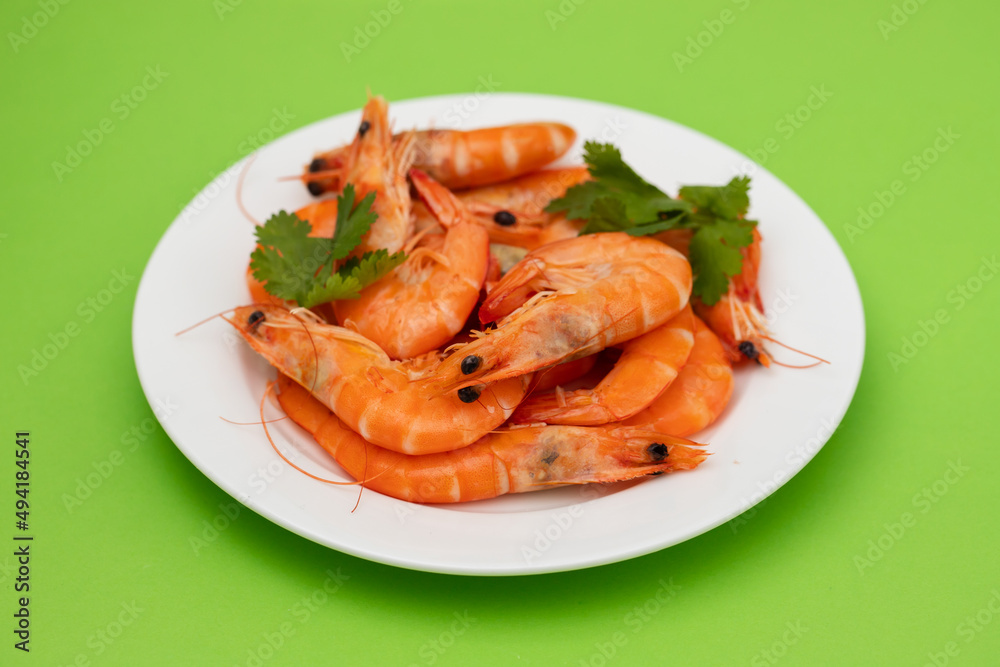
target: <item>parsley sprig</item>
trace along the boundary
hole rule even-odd
[[[256,232],[258,246],[251,256],[251,267],[254,277],[263,284],[268,292],[282,299],[293,300],[303,307],[310,307],[335,300],[357,298],[361,289],[381,278],[405,260],[405,253],[399,252],[391,255],[384,249],[366,252],[360,257],[352,257],[334,269],[337,262],[347,257],[357,246],[378,216],[371,208],[376,194],[370,193],[355,206],[355,188],[349,183],[338,197],[336,228],[331,238],[310,238],[311,224],[292,213],[282,211],[270,217]]]
[[[742,266],[741,248],[750,244],[756,222],[744,218],[749,205],[748,191],[750,182],[748,177],[735,177],[725,186],[687,186],[680,188],[679,198],[672,198],[645,180],[623,161],[619,150],[611,144],[586,142],[584,155],[592,180],[571,187],[564,196],[551,202],[545,210],[552,213],[565,211],[568,218],[587,220],[581,234],[612,231],[623,231],[636,237],[674,229],[693,230],[689,251],[689,257],[695,277],[693,293],[708,305],[715,304],[728,288],[729,279],[740,273]]]

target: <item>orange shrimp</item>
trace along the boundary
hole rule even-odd
[[[348,148],[343,170],[344,184],[351,183],[356,187],[358,200],[370,192],[376,193],[373,209],[379,216],[354,252],[359,255],[370,250],[385,249],[391,254],[400,251],[412,232],[411,203],[406,175],[413,158],[413,133],[403,133],[395,143],[390,134],[387,105],[381,97],[372,97],[363,110],[361,126],[354,141]]]
[[[474,212],[492,216],[502,211],[516,212],[528,218],[540,218],[547,215],[544,209],[554,199],[564,196],[566,191],[571,187],[590,179],[590,175],[586,166],[539,170],[502,183],[473,188],[459,192],[457,196]]]
[[[483,226],[489,233],[491,242],[531,249],[552,241],[576,236],[582,225],[572,225],[571,231],[566,232],[565,218],[560,214],[549,214],[544,211],[545,206],[554,198],[562,196],[568,188],[589,178],[589,172],[584,166],[561,169],[548,169],[535,172],[503,183],[464,190],[456,194],[472,215],[474,220]],[[435,225],[435,221],[427,209],[418,203],[412,208],[416,230]]]
[[[696,313],[720,339],[732,364],[749,358],[764,366],[770,366],[771,358],[764,348],[762,341],[769,338],[757,283],[757,279],[761,256],[761,235],[755,227],[751,244],[741,249],[742,259],[741,272],[731,278],[727,292],[713,306],[707,306],[697,297],[692,297],[692,305]],[[674,229],[653,236],[687,256],[692,234],[690,229]]]
[[[598,355],[591,355],[550,367],[536,374],[533,385],[532,391],[539,393],[551,390],[582,378],[593,369],[597,361]]]
[[[463,191],[457,195],[476,217],[485,221],[492,242],[512,245],[530,250],[552,241],[577,235],[578,228],[571,234],[553,234],[550,228],[557,221],[565,218],[560,214],[546,213],[544,209],[552,199],[563,196],[567,189],[590,178],[589,172],[584,166],[560,169],[550,169],[534,172],[507,182]]]
[[[575,141],[576,133],[572,128],[560,123],[542,122],[493,127],[467,131],[451,130],[427,130],[414,132],[414,166],[421,169],[450,189],[459,189],[501,182],[537,170],[563,155]],[[300,178],[314,195],[338,190],[351,179],[344,174],[353,159],[349,145],[316,155]],[[370,119],[363,117],[358,134],[363,135],[371,128],[364,123]],[[392,139],[399,140],[403,135],[397,135]]]
[[[348,473],[372,490],[406,501],[426,503],[448,503],[481,500],[506,494],[548,489],[564,485],[623,481],[643,476],[696,468],[708,455],[689,441],[638,428],[550,426],[504,430],[488,434],[469,446],[453,451],[415,456],[399,453],[371,444],[352,430],[296,383],[279,375],[279,402],[290,418],[314,436]]]
[[[695,312],[719,337],[731,362],[736,363],[747,358],[765,366],[770,366],[771,358],[764,348],[763,341],[770,338],[767,328],[757,282],[757,278],[761,255],[761,234],[754,228],[752,244],[741,249],[743,259],[740,273],[731,278],[728,291],[712,306],[705,305],[699,298],[692,299]]]
[[[625,421],[623,425],[648,428],[658,432],[684,437],[700,431],[717,419],[727,405],[733,390],[733,375],[729,359],[718,337],[696,316],[694,320],[695,341],[690,356],[673,383],[646,409]]]
[[[556,214],[551,217],[548,222],[542,229],[537,240],[536,247],[557,241],[574,238],[578,236],[586,224],[586,220],[571,220],[566,218],[564,214]]]
[[[480,308],[480,321],[497,321],[497,326],[475,341],[458,347],[425,381],[428,392],[460,390],[528,373],[591,354],[654,329],[673,317],[687,304],[691,288],[691,267],[680,253],[652,239],[632,237],[624,233],[600,233],[552,243],[532,251],[500,280]]]
[[[554,392],[533,395],[521,404],[511,417],[512,423],[527,423],[544,422],[550,424],[594,425],[622,421],[645,409],[672,383],[687,360],[694,344],[694,317],[689,306],[663,325],[622,344],[622,355],[610,373],[595,388],[564,391],[558,386]]]
[[[470,221],[464,206],[445,188],[414,168],[410,178],[419,193],[432,208],[447,232],[423,237],[421,246],[410,252],[405,262],[383,278],[361,291],[359,299],[335,301],[334,308],[338,322],[378,344],[392,359],[406,359],[437,349],[446,343],[462,329],[477,303],[489,263],[489,241],[487,233],[482,227]]]
[[[412,454],[440,452],[465,446],[503,423],[524,396],[530,375],[494,385],[474,397],[449,395],[427,399],[418,395],[416,380],[438,365],[437,355],[427,355],[403,362],[392,362],[379,347],[359,334],[344,328],[321,323],[307,310],[293,311],[269,305],[258,304],[236,308],[228,320],[253,348],[281,372],[289,376],[308,390],[367,440],[395,451]]]

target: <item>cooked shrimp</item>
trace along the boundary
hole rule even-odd
[[[406,175],[413,158],[413,134],[407,132],[394,142],[390,134],[387,106],[382,97],[372,97],[364,107],[361,125],[354,141],[348,148],[344,164],[344,183],[352,183],[357,191],[358,200],[370,192],[376,193],[373,209],[379,216],[354,252],[359,255],[370,250],[385,249],[391,254],[400,251],[412,232],[411,203]]]
[[[551,217],[547,223],[542,229],[537,240],[538,247],[539,246],[558,241],[569,239],[577,237],[586,224],[585,220],[570,220],[566,218],[564,214],[556,214]]]
[[[299,315],[278,307],[259,304],[237,308],[227,319],[253,348],[279,370],[299,383],[369,441],[399,452],[417,454],[445,451],[465,446],[503,423],[523,397],[531,376],[498,383],[470,398],[468,394],[440,396],[428,399],[418,395],[415,380],[438,365],[437,355],[427,355],[403,362],[394,362],[376,345],[357,333],[340,327],[319,323],[304,309]]]
[[[694,317],[695,342],[690,356],[673,383],[646,409],[625,421],[624,425],[649,428],[661,433],[667,433],[680,437],[686,437],[706,427],[719,417],[730,399],[733,388],[733,378],[731,366],[725,350],[717,337],[699,318]]]
[[[742,261],[740,273],[730,279],[727,292],[712,306],[707,306],[697,297],[692,297],[692,305],[696,313],[720,339],[731,362],[737,363],[748,358],[768,367],[772,360],[763,347],[763,340],[769,338],[757,283],[757,278],[761,255],[761,235],[755,227],[752,244],[741,249]],[[687,256],[692,234],[690,229],[674,229],[653,236]]]
[[[427,378],[428,392],[461,390],[532,372],[593,353],[656,328],[677,314],[687,304],[691,288],[691,271],[688,262],[674,250],[655,240],[631,237],[624,233],[601,233],[558,242],[533,250],[502,278],[480,308],[480,321],[497,321],[497,327],[475,341],[460,347]]]
[[[552,200],[563,196],[569,188],[590,179],[588,168],[580,166],[556,169],[545,169],[533,172],[502,183],[467,189],[456,194],[473,212],[492,216],[502,211],[514,211],[530,218],[540,218],[547,215],[544,209]]]
[[[541,170],[503,183],[464,190],[456,194],[472,215],[472,219],[485,228],[489,234],[491,242],[523,248],[532,249],[551,241],[576,236],[580,227],[575,225],[571,233],[564,232],[561,228],[554,233],[548,227],[558,225],[566,219],[562,215],[545,213],[544,208],[554,198],[562,196],[569,187],[589,178],[589,172],[583,166],[574,168]],[[414,224],[417,230],[436,226],[436,221],[430,212],[418,202],[413,205]]]
[[[747,358],[765,366],[770,366],[771,358],[764,348],[763,341],[769,338],[757,282],[757,278],[761,255],[761,234],[754,228],[752,244],[741,249],[743,259],[740,273],[731,278],[728,291],[713,306],[707,306],[698,298],[692,300],[696,313],[720,339],[731,362],[736,363]]]
[[[498,222],[492,215],[475,214],[469,213],[469,221],[481,227],[487,232],[490,242],[526,248],[535,247],[540,244],[542,226],[540,220],[518,217],[510,224]],[[412,214],[415,232],[422,232],[431,233],[441,230],[436,218],[429,208],[421,202],[417,201],[413,203]],[[501,220],[507,220],[501,216]]]
[[[591,355],[550,367],[536,374],[532,391],[539,393],[545,392],[567,384],[583,377],[593,369],[597,361],[598,355]]]
[[[392,359],[407,359],[437,349],[446,343],[462,329],[477,303],[489,263],[489,239],[485,230],[470,220],[464,205],[445,188],[415,168],[411,173],[412,182],[421,196],[434,211],[447,233],[423,236],[422,244],[410,253],[405,262],[383,278],[361,291],[359,299],[335,301],[334,308],[338,322],[357,331],[380,346]]]
[[[694,343],[694,321],[690,307],[686,307],[680,313],[661,326],[622,344],[622,355],[610,373],[595,388],[565,391],[557,387],[555,392],[532,395],[520,405],[510,419],[515,423],[528,423],[543,422],[550,424],[594,425],[622,421],[646,408],[672,383],[687,360]]]
[[[372,490],[406,501],[426,503],[464,502],[491,498],[505,494],[548,489],[563,485],[622,481],[644,476],[695,468],[708,455],[689,441],[656,433],[650,430],[612,426],[596,427],[549,426],[510,429],[487,434],[473,444],[458,450],[417,456],[398,453],[369,443],[321,405],[298,384],[279,375],[279,402],[289,417],[313,435],[350,475]]]
[[[425,130],[414,133],[414,166],[421,169],[450,189],[458,189],[497,183],[537,170],[563,155],[575,141],[576,132],[564,124],[543,122],[511,125],[466,131],[452,130]],[[344,173],[352,158],[349,145],[316,155],[301,178],[308,186],[311,193],[315,195],[338,190],[347,182],[354,182]],[[370,119],[363,117],[361,126],[366,132],[371,128],[364,123]],[[398,141],[402,134],[392,138]]]

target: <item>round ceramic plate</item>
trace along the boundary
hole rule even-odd
[[[752,367],[738,368],[733,399],[718,423],[696,436],[714,454],[698,469],[620,485],[565,488],[448,506],[420,506],[364,490],[357,506],[359,487],[328,485],[306,477],[279,460],[259,426],[227,423],[257,421],[262,394],[275,372],[220,318],[177,337],[175,333],[211,315],[250,301],[243,277],[254,242],[254,227],[237,207],[237,175],[246,168],[243,201],[251,215],[261,221],[280,209],[293,210],[313,200],[299,182],[280,179],[299,172],[315,151],[343,144],[354,135],[361,113],[351,112],[309,125],[268,145],[211,182],[169,227],[149,260],[137,294],[133,324],[133,351],[141,385],[168,435],[199,470],[244,505],[301,536],[355,556],[412,569],[457,574],[504,575],[563,571],[619,561],[675,545],[730,520],[764,498],[801,470],[833,433],[852,399],[861,371],[864,349],[863,309],[855,279],[837,243],[813,211],[789,187],[733,149],[676,123],[633,110],[585,100],[526,94],[493,94],[425,98],[389,105],[396,129],[437,127],[462,129],[536,120],[556,120],[574,126],[580,139],[561,164],[579,164],[584,139],[615,143],[638,173],[672,194],[683,184],[722,184],[741,172],[752,176],[750,217],[758,221],[765,245],[759,283],[772,330],[777,339],[828,359],[833,363],[807,370]],[[349,479],[304,431],[285,419],[271,425],[273,438],[288,458],[301,467],[331,479]],[[775,348],[776,357],[802,364],[802,358]]]

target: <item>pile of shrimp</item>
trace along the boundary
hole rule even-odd
[[[318,200],[296,212],[318,237],[333,234],[339,189],[351,182],[361,196],[374,191],[378,218],[356,252],[380,248],[407,251],[407,261],[351,299],[306,310],[271,296],[247,269],[246,279],[254,302],[225,317],[251,346],[278,370],[278,400],[286,415],[311,434],[363,488],[416,503],[464,502],[572,484],[608,483],[696,468],[709,454],[688,438],[720,417],[733,391],[733,364],[747,358],[767,365],[756,274],[760,259],[760,235],[743,252],[743,268],[722,300],[710,307],[691,297],[692,277],[684,233],[637,239],[622,233],[579,234],[583,222],[544,212],[547,204],[590,176],[584,167],[542,169],[569,150],[576,132],[561,123],[534,123],[467,131],[409,131],[392,135],[385,100],[371,97],[351,143],[316,155],[300,178]]]

